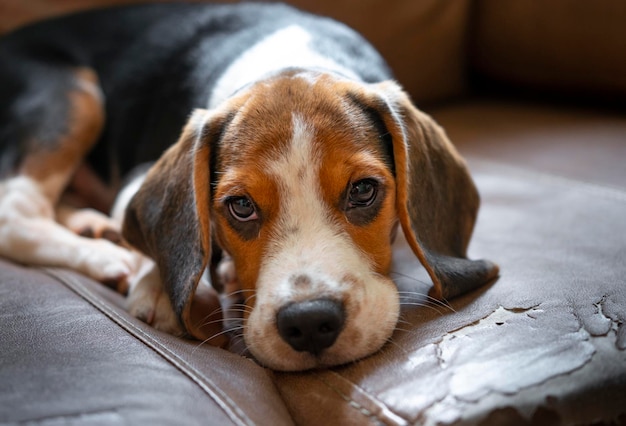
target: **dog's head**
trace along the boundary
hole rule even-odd
[[[263,364],[279,370],[298,370],[349,362],[378,350],[390,337],[399,318],[398,292],[390,279],[391,243],[399,223],[412,249],[433,279],[433,294],[440,298],[453,297],[485,283],[497,274],[497,267],[490,262],[466,260],[466,251],[480,200],[464,163],[441,130],[431,118],[417,110],[394,82],[366,85],[327,74],[292,69],[244,89],[216,110],[198,110],[192,115],[178,143],[161,157],[128,207],[124,230],[127,240],[155,259],[175,310],[189,331],[191,297],[216,243],[232,256],[245,301],[244,338],[252,354]]]

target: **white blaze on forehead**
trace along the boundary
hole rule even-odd
[[[275,232],[281,241],[289,236],[284,234],[298,232],[305,232],[309,229],[317,229],[328,226],[326,222],[328,214],[320,193],[319,172],[321,160],[319,154],[314,147],[315,129],[297,114],[292,114],[292,135],[286,151],[280,157],[269,162],[267,170],[279,184],[280,192],[280,211],[277,226]]]
[[[280,196],[279,216],[274,227],[270,245],[267,249],[267,260],[262,268],[256,290],[263,292],[264,282],[271,283],[273,295],[285,298],[294,297],[293,284],[289,282],[291,277],[305,275],[312,280],[311,292],[336,292],[342,284],[345,274],[369,270],[369,263],[351,240],[332,219],[329,205],[323,200],[319,177],[321,162],[320,153],[315,146],[315,128],[303,118],[294,114],[292,120],[292,137],[287,149],[280,158],[270,161],[267,165],[267,170],[279,184]],[[306,299],[306,292],[298,296]]]
[[[281,181],[286,186],[291,187],[300,172],[304,172],[309,179],[317,176],[317,170],[319,166],[320,159],[313,146],[315,134],[315,130],[312,124],[307,123],[305,119],[297,114],[292,113],[292,132],[291,139],[288,145],[287,150],[281,157],[269,162],[268,167],[269,172]]]

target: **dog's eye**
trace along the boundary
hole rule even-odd
[[[244,222],[259,219],[254,205],[250,199],[246,197],[233,197],[227,200],[227,202],[229,211],[232,216],[239,221]]]
[[[349,202],[348,204],[350,208],[359,207],[366,207],[372,204],[377,195],[378,186],[378,182],[372,179],[363,179],[352,184],[349,194]]]

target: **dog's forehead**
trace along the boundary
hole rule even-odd
[[[256,163],[265,159],[280,157],[294,141],[294,134],[301,133],[305,127],[308,135],[313,135],[313,144],[321,150],[331,147],[335,150],[346,151],[380,151],[380,130],[372,118],[355,100],[361,88],[359,84],[353,83],[339,76],[300,70],[293,70],[268,79],[251,86],[238,96],[243,99],[240,103],[223,135],[221,143],[222,164],[226,167]]]

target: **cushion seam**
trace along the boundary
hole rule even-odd
[[[405,425],[409,421],[395,413],[383,402],[379,400],[362,388],[356,384],[339,374],[333,371],[327,371],[336,378],[344,382],[375,405],[389,411],[392,416],[380,416],[360,403],[356,401],[344,392],[338,387],[334,385],[327,380],[320,374],[316,376],[323,384],[347,403],[352,408],[358,411],[362,415],[378,424],[382,424]]]
[[[199,386],[228,416],[235,423],[239,425],[250,425],[254,424],[240,408],[207,377],[190,364],[169,349],[164,345],[124,318],[108,306],[107,302],[88,289],[72,276],[59,269],[43,267],[42,271],[60,282],[77,294],[134,337],[155,352]]]

